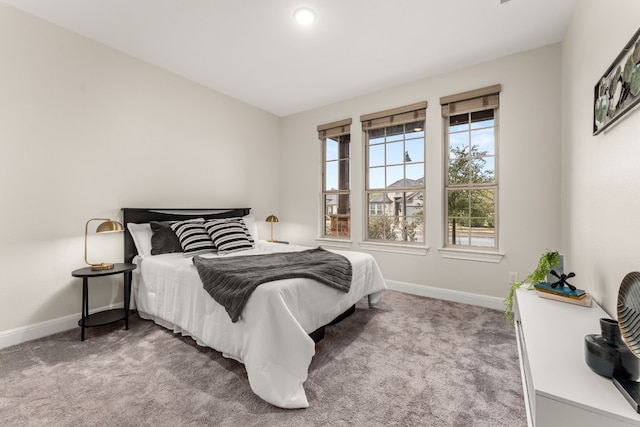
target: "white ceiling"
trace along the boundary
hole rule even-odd
[[[501,4],[501,0],[0,0],[5,3],[279,116],[285,116],[511,54],[561,41],[577,0],[511,0]],[[310,27],[302,27],[293,20],[293,11],[300,6],[309,6],[317,12],[318,20]]]

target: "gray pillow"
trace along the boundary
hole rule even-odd
[[[150,225],[153,233],[151,239],[151,254],[154,255],[169,253],[183,252],[183,250],[179,239],[171,227],[172,222],[167,221],[165,222],[157,222],[151,221]]]

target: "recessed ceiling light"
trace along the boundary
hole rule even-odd
[[[314,22],[316,18],[316,13],[311,9],[306,7],[302,7],[294,10],[294,17],[299,24],[304,25],[309,25]]]

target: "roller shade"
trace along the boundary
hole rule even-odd
[[[363,131],[379,128],[414,122],[420,120],[424,120],[426,116],[427,101],[380,112],[360,116]]]
[[[322,140],[326,138],[331,138],[340,136],[350,134],[350,126],[352,122],[352,118],[317,126],[319,138]]]
[[[461,93],[440,98],[440,103],[442,107],[442,117],[447,117],[456,114],[472,112],[486,109],[499,107],[499,94],[501,91],[501,85],[498,84],[480,89]]]

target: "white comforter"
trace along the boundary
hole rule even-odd
[[[261,284],[250,297],[239,322],[233,323],[223,307],[216,302],[204,289],[191,257],[186,258],[178,253],[135,258],[139,268],[133,272],[133,295],[140,315],[176,332],[193,337],[198,344],[220,351],[225,356],[244,363],[253,392],[269,403],[284,408],[306,408],[308,404],[303,385],[307,378],[308,367],[315,352],[315,344],[308,334],[328,323],[365,296],[370,295],[370,301],[379,298],[381,292],[386,289],[386,284],[373,257],[365,252],[336,251],[352,262],[353,276],[350,292],[345,293],[309,279],[288,279]],[[267,253],[305,250],[309,247],[271,243],[259,241],[254,249],[226,256],[242,256]]]

